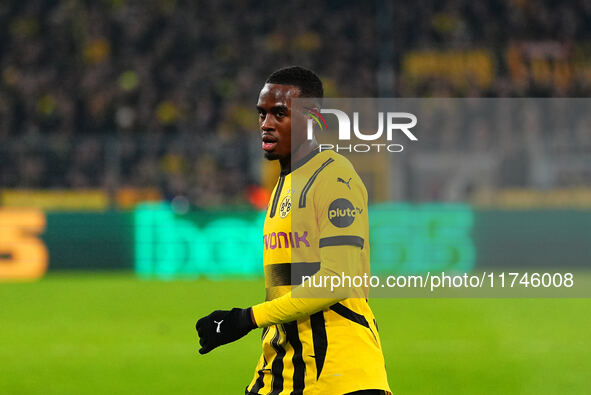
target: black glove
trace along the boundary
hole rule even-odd
[[[235,341],[241,338],[256,327],[251,317],[251,308],[244,309],[234,308],[230,311],[224,310],[218,310],[198,320],[196,324],[196,329],[200,338],[199,343],[201,347],[199,351],[200,354],[205,354],[219,346],[225,344]]]

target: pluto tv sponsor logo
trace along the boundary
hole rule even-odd
[[[328,212],[328,217],[331,223],[335,226],[341,228],[347,227],[351,225],[354,221],[356,217],[362,213],[362,209],[355,207],[348,199],[340,198],[335,200],[330,204]]]

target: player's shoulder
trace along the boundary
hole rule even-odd
[[[314,168],[322,169],[317,173],[322,175],[331,174],[337,172],[341,172],[356,173],[354,167],[350,161],[344,156],[334,151],[330,150],[325,150],[316,154],[314,158]]]
[[[333,169],[336,168],[343,170],[348,170],[355,171],[353,165],[350,160],[343,155],[336,152],[332,150],[325,150],[320,153],[325,153],[326,156],[332,160],[334,165],[332,167]]]
[[[323,163],[327,163],[326,168],[322,173],[322,178],[331,177],[343,177],[359,179],[359,177],[351,161],[344,156],[334,151],[330,150],[326,150],[318,154],[319,156],[323,154],[323,158],[320,158]]]
[[[367,193],[362,180],[359,176],[350,160],[338,153],[331,150],[321,151],[317,156],[318,161],[317,163],[324,167],[318,174],[318,184],[317,188],[324,191],[328,197],[344,188],[344,192],[350,191],[351,192],[358,191],[365,195]]]

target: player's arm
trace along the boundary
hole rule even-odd
[[[324,190],[316,189],[314,196],[315,209],[320,229],[320,269],[307,284],[316,284],[323,283],[323,279],[332,276],[340,276],[344,273],[350,276],[362,275],[361,255],[364,241],[360,235],[368,233],[363,231],[367,224],[367,194],[363,185],[356,174],[351,174],[356,180],[345,187],[346,183],[336,186],[342,188],[335,196],[335,184],[338,178],[334,173],[325,177],[324,182],[319,182]],[[203,354],[219,346],[239,339],[256,327],[264,327],[300,319],[322,310],[348,297],[356,296],[361,297],[359,290],[342,288],[332,289],[324,287],[316,288],[302,284],[283,296],[245,309],[236,308],[230,311],[219,310],[199,320],[196,324],[202,348],[198,351]],[[360,208],[364,218],[347,224],[340,221],[347,218],[331,217],[330,212],[336,208],[345,209],[350,208]],[[343,181],[351,181],[352,177],[344,177]],[[322,245],[323,240],[329,241]]]
[[[252,312],[255,323],[258,327],[262,327],[289,322],[303,318],[325,309],[338,302],[354,295],[358,290],[340,287],[331,289],[331,277],[341,278],[343,272],[350,276],[360,275],[360,247],[351,245],[341,245],[339,246],[329,246],[321,248],[321,262],[320,269],[309,279],[305,280],[303,284],[296,287],[281,297],[253,306]],[[323,284],[319,287],[315,287],[311,284]]]
[[[264,327],[300,319],[325,309],[338,302],[350,297],[366,297],[365,288],[349,288],[341,286],[331,289],[332,279],[342,278],[343,273],[351,278],[365,274],[361,256],[365,242],[363,238],[367,233],[367,193],[363,184],[355,172],[348,168],[336,168],[327,172],[315,190],[314,201],[319,228],[320,248],[320,270],[313,275],[311,280],[293,288],[290,292],[278,298],[253,306],[252,311],[257,327]],[[351,215],[340,216],[348,210]],[[335,209],[339,209],[339,214],[335,215]],[[313,284],[322,285],[314,288]],[[350,211],[355,210],[356,215]]]
[[[230,310],[218,310],[199,320],[196,325],[200,340],[200,353],[205,354],[219,346],[238,340],[257,327],[264,327],[276,324],[288,322],[302,318],[327,308],[351,295],[342,293],[343,289],[316,288],[300,285],[288,293],[278,298],[245,309],[237,308]],[[359,262],[360,246],[342,245],[339,246],[329,246],[321,248],[321,263],[320,270],[313,275],[312,284],[316,283],[325,276],[340,276],[342,272],[357,276],[360,267]],[[292,297],[295,292],[299,297]]]

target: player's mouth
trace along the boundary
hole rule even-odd
[[[271,151],[275,149],[277,145],[277,139],[271,135],[267,134],[266,134],[262,136],[262,149],[266,151]]]

